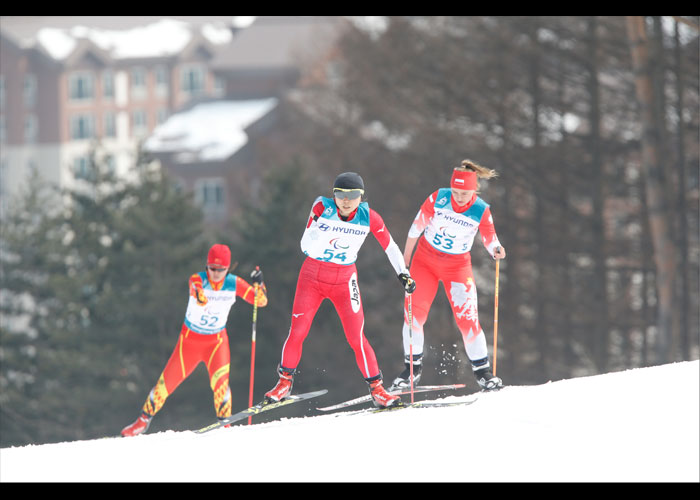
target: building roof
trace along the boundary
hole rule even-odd
[[[172,153],[176,161],[179,159],[187,163],[199,163],[223,161],[229,158],[248,142],[247,128],[274,109],[278,102],[276,98],[239,101],[216,101],[199,103],[187,110],[176,113],[155,129],[153,133],[144,143],[144,150],[151,153]]]
[[[327,45],[333,38],[334,28],[341,18],[321,16],[0,16],[0,30],[4,36],[22,48],[34,48],[57,62],[69,64],[77,52],[91,51],[114,60],[177,56],[193,45],[205,44],[212,53],[211,69],[222,71],[232,68],[257,69],[299,67],[299,58]]]
[[[224,20],[194,23],[181,19],[144,17],[88,16],[67,17],[41,16],[6,16],[0,19],[0,28],[5,36],[13,40],[21,47],[37,49],[56,61],[69,62],[76,53],[90,49],[114,60],[173,56],[179,54],[190,44],[196,42],[214,45],[229,43],[233,37],[233,29],[232,16]]]

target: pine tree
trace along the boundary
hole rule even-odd
[[[54,191],[35,181],[15,209],[2,222],[2,315],[9,319],[2,324],[2,446],[85,438],[116,433],[137,412],[164,365],[177,338],[187,299],[187,277],[204,266],[207,243],[200,238],[201,214],[186,196],[176,193],[167,179],[144,169],[136,183],[120,183],[97,164],[93,176],[57,197],[65,202],[59,205],[46,202],[45,191]]]

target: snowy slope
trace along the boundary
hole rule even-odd
[[[250,426],[243,425],[199,435],[188,432],[164,432],[132,438],[119,438],[7,448],[0,450],[0,482],[48,481],[217,482],[360,482],[399,481],[440,482],[525,481],[550,482],[699,482],[700,476],[699,361],[692,361],[548,383],[540,386],[510,386],[497,393],[481,394],[473,405],[442,408],[400,410],[396,412],[350,416],[330,415],[284,419],[284,409],[279,410],[280,421]],[[315,401],[326,405],[355,395],[328,394]],[[298,391],[317,389],[321,387],[306,387]],[[411,472],[399,473],[408,466]]]

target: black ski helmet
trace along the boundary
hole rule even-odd
[[[333,188],[348,189],[359,189],[364,190],[364,183],[362,178],[359,174],[352,172],[346,172],[339,175],[335,180]]]

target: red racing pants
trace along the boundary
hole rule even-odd
[[[343,265],[306,258],[300,270],[294,299],[290,331],[283,347],[281,362],[281,367],[291,370],[296,369],[301,359],[303,345],[318,309],[324,299],[330,299],[340,318],[346,338],[354,352],[357,365],[364,378],[372,378],[380,374],[374,351],[364,334],[364,314],[357,277],[356,265]]]
[[[421,236],[411,263],[410,273],[416,284],[416,291],[410,295],[413,323],[413,330],[409,332],[408,321],[408,306],[409,296],[405,298],[404,311],[403,340],[404,352],[407,357],[410,352],[411,335],[414,356],[422,356],[424,348],[424,327],[440,281],[442,282],[465,347],[466,352],[470,360],[482,366],[488,355],[485,335],[479,323],[478,312],[477,291],[472,271],[470,254],[451,255],[433,249],[425,239]]]
[[[209,376],[214,398],[214,404],[217,417],[226,417],[231,415],[231,395],[229,385],[229,375],[230,357],[229,340],[225,329],[216,334],[200,334],[191,330],[183,324],[177,344],[166,365],[158,381],[151,391],[143,407],[143,412],[152,416],[160,410],[168,396],[191,374],[200,362],[205,363]]]

